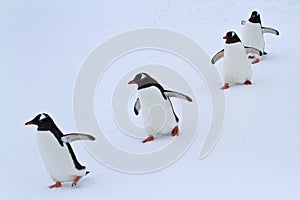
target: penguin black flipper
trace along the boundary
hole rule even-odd
[[[279,31],[275,29],[268,27],[262,27],[262,32],[265,33],[269,33],[277,35],[279,35]]]
[[[138,115],[141,108],[141,106],[139,98],[138,97],[134,105],[134,112],[137,116]]]
[[[95,139],[95,137],[91,135],[87,134],[79,133],[68,133],[70,134],[66,134],[60,138],[61,141],[65,143],[68,143],[79,140],[89,140],[94,141]]]
[[[251,47],[247,47],[245,46],[246,53],[248,54],[249,53],[253,53],[258,55],[261,56],[264,54],[259,50],[255,48]]]
[[[224,49],[222,49],[222,50],[215,54],[211,60],[211,63],[214,64],[221,58],[224,57]]]
[[[175,115],[175,119],[178,124],[179,120],[179,119],[174,110],[172,106],[174,117]]]
[[[164,90],[164,94],[169,97],[174,97],[179,98],[185,100],[189,102],[192,102],[192,99],[188,96],[184,94],[174,91],[166,90]]]
[[[70,154],[76,169],[81,170],[86,168],[86,167],[81,165],[78,161],[72,148],[70,144],[71,143],[65,143],[67,146],[68,150]]]
[[[177,123],[179,122],[179,119],[175,112],[172,104],[171,101],[168,96],[166,96],[168,101],[170,102],[173,114]]]

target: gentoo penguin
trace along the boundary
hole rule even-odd
[[[174,111],[172,103],[170,100],[170,97],[175,97],[192,102],[192,99],[188,96],[178,92],[166,90],[154,79],[146,73],[139,73],[127,84],[137,84],[138,88],[138,97],[135,103],[134,107],[134,111],[137,116],[141,110],[146,131],[149,137],[142,141],[145,143],[154,140],[154,135],[159,133],[164,134],[170,133],[174,136],[178,136],[179,132],[178,124],[179,120],[177,116]],[[152,112],[156,109],[157,112]],[[154,122],[158,121],[159,123]]]
[[[212,64],[215,64],[220,58],[224,57],[223,67],[223,71],[224,85],[221,89],[223,90],[229,88],[229,83],[238,83],[242,84],[251,85],[251,78],[252,74],[251,69],[251,65],[247,57],[247,53],[254,53],[262,56],[262,52],[254,48],[250,47],[244,47],[239,38],[237,34],[233,31],[230,31],[222,38],[226,40],[224,49],[218,52],[211,60]]]
[[[240,21],[242,25],[244,25],[242,36],[242,40],[244,45],[246,46],[253,47],[263,52],[264,55],[268,54],[264,51],[265,45],[265,43],[263,34],[265,33],[269,33],[277,35],[279,35],[279,31],[276,30],[272,28],[266,27],[262,27],[260,16],[260,15],[257,11],[253,11],[247,23],[245,20]],[[262,56],[257,57],[253,55],[249,55],[249,58],[254,58],[256,59],[252,62],[255,63],[259,62]]]
[[[89,173],[86,169],[86,167],[81,165],[78,161],[72,148],[70,142],[77,140],[96,140],[93,136],[87,134],[73,133],[67,134],[63,134],[48,114],[44,113],[42,114],[38,114],[35,118],[30,121],[26,122],[25,125],[37,125],[37,131],[39,131],[37,135],[37,140],[40,152],[44,161],[47,170],[50,176],[56,183],[48,187],[52,188],[61,187],[63,182],[72,182],[72,187],[76,186],[79,180],[85,175]]]

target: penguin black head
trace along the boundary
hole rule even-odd
[[[42,131],[48,131],[52,129],[55,125],[53,120],[52,119],[48,114],[44,113],[42,114],[38,114],[35,118],[30,121],[26,122],[25,125],[38,125],[37,130]]]
[[[225,34],[227,35],[222,38],[226,40],[226,42],[224,43],[228,44],[237,43],[237,42],[241,42],[241,41],[237,34],[233,31],[230,31]]]
[[[253,11],[251,14],[250,19],[249,17],[249,22],[256,23],[261,23],[260,15],[257,11]]]
[[[159,83],[149,75],[146,73],[143,72],[138,74],[134,77],[135,78],[127,83],[130,84],[137,84],[138,86],[138,88],[142,88],[147,86],[156,85]]]

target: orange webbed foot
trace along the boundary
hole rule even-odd
[[[73,180],[72,187],[76,187],[77,185],[77,184],[82,177],[83,176],[78,176]]]
[[[54,188],[58,188],[63,186],[62,185],[61,182],[58,181],[54,184],[49,186],[50,189]]]
[[[249,80],[247,80],[243,83],[246,85],[252,85],[252,82]]]
[[[220,88],[223,90],[224,90],[229,88],[229,84],[227,83],[225,83],[223,87]]]
[[[143,139],[143,143],[150,142],[148,141],[153,141],[154,139],[154,138],[151,134],[149,137],[144,140]]]
[[[256,63],[260,62],[260,59],[256,58],[252,63],[252,64],[256,64]]]
[[[172,133],[171,131],[172,136],[178,136],[179,134],[179,129],[177,125],[172,131]]]

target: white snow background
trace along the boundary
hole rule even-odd
[[[264,0],[242,1],[233,0],[221,1],[212,0],[208,1],[160,1],[39,1],[35,0],[21,1],[1,1],[0,12],[1,35],[0,39],[1,91],[1,145],[0,152],[1,166],[0,199],[153,199],[260,200],[285,200],[300,199],[299,187],[300,183],[300,104],[299,77],[300,73],[299,38],[300,2],[296,0]],[[74,85],[81,66],[91,51],[103,42],[117,34],[137,28],[150,27],[166,28],[182,33],[197,42],[211,57],[224,46],[223,35],[230,30],[235,30],[240,36],[242,32],[241,19],[248,19],[252,9],[261,12],[262,24],[279,30],[281,36],[265,35],[267,54],[260,63],[252,65],[253,77],[253,86],[235,86],[226,91],[226,117],[222,136],[211,154],[204,160],[198,160],[203,135],[199,135],[191,147],[179,160],[167,168],[148,174],[131,174],[119,172],[102,165],[91,156],[80,142],[73,143],[73,147],[79,159],[92,172],[78,183],[78,187],[72,188],[68,182],[61,188],[51,190],[46,187],[53,183],[46,171],[38,149],[35,136],[36,128],[23,126],[25,122],[32,119],[39,112],[48,112],[63,132],[76,132],[72,102]],[[197,84],[193,84],[195,93],[199,88],[198,101],[207,94]],[[186,75],[195,82],[193,73],[187,66]],[[222,60],[216,64],[217,69],[222,73]],[[199,113],[206,116],[205,109]],[[123,65],[130,65],[124,59]],[[140,142],[134,139],[131,143]]]

